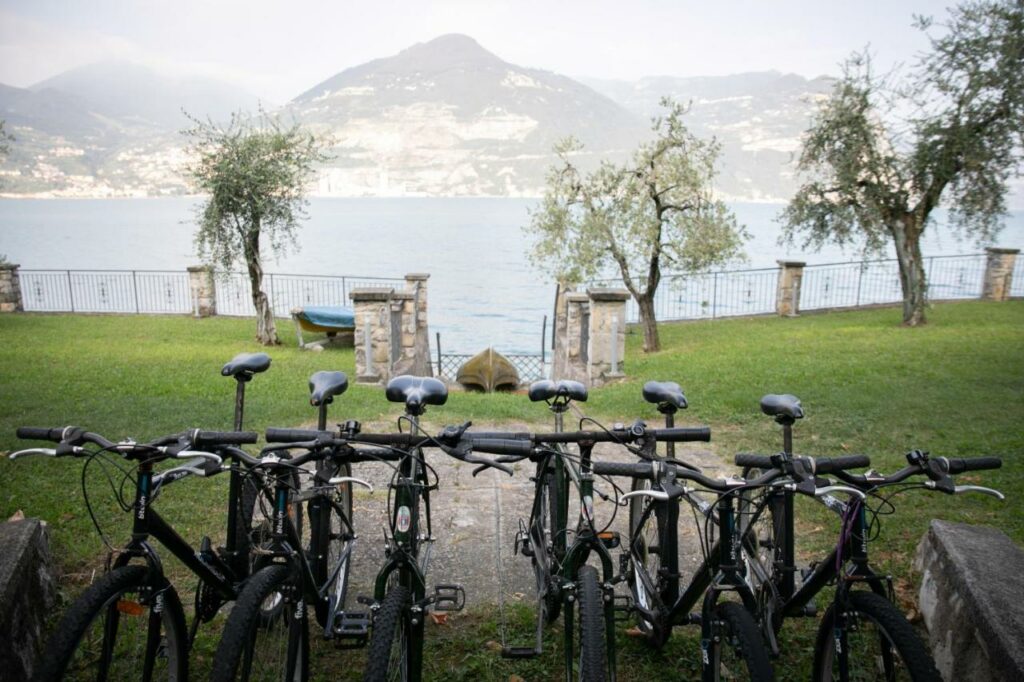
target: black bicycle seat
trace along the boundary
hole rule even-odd
[[[764,414],[771,416],[775,416],[777,421],[784,419],[796,420],[804,417],[804,413],[801,406],[800,399],[793,395],[787,394],[769,394],[762,397],[760,404]]]
[[[243,353],[236,356],[230,361],[222,367],[221,374],[225,376],[237,377],[242,374],[247,378],[256,373],[260,373],[268,369],[271,363],[271,358],[265,353]]]
[[[659,411],[685,409],[689,406],[680,386],[674,382],[662,382],[650,381],[645,383],[642,390],[643,398],[648,402],[659,405]]]
[[[528,395],[530,400],[536,402],[553,399],[559,397],[580,402],[586,402],[588,395],[587,388],[580,382],[568,380],[553,381],[548,379],[534,382],[529,386]]]
[[[409,375],[401,375],[390,380],[387,385],[385,392],[387,400],[400,403],[404,402],[408,411],[412,414],[422,414],[425,405],[444,405],[448,396],[448,390],[444,383],[433,377],[420,377]]]
[[[330,404],[335,396],[343,394],[347,390],[348,384],[347,374],[340,371],[320,371],[313,374],[309,380],[310,402],[314,407],[323,404]]]

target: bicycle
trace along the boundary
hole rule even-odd
[[[152,679],[187,680],[191,635],[186,629],[184,611],[178,594],[164,574],[162,562],[149,540],[153,537],[200,578],[202,599],[211,609],[235,598],[244,576],[236,575],[228,561],[210,549],[207,537],[198,550],[189,545],[151,506],[165,487],[190,475],[208,476],[220,472],[222,455],[236,457],[243,452],[229,446],[257,442],[255,432],[216,432],[193,430],[142,443],[129,440],[115,442],[73,426],[52,429],[25,427],[17,429],[18,438],[53,441],[57,448],[33,448],[12,453],[11,460],[30,455],[93,457],[114,452],[137,464],[134,503],[128,507],[134,517],[131,538],[116,556],[106,574],[90,586],[67,610],[47,644],[35,680],[98,679]],[[189,459],[184,464],[156,473],[154,465],[170,459]],[[229,505],[229,521],[237,513],[235,505]],[[196,449],[205,446],[222,454]],[[205,616],[197,612],[194,625]],[[234,536],[228,535],[229,550]]]
[[[762,641],[753,614],[757,612],[754,593],[748,584],[742,548],[742,533],[736,531],[737,499],[744,491],[762,488],[784,474],[773,470],[753,480],[733,478],[711,479],[683,462],[653,457],[655,441],[647,438],[641,445],[641,454],[647,461],[637,464],[602,463],[595,466],[595,473],[647,479],[653,484],[648,488],[636,487],[622,499],[650,498],[649,504],[643,510],[630,538],[628,568],[637,584],[646,585],[647,605],[634,605],[651,632],[657,632],[662,643],[675,625],[697,622],[701,625],[702,678],[709,681],[729,678],[744,669],[751,680],[767,680],[773,677],[768,653]],[[658,537],[657,553],[671,557],[678,550],[671,544],[676,534],[665,531],[666,506],[686,500],[704,520],[702,551],[704,559],[681,594],[673,601],[663,601],[658,575],[649,574],[650,537]],[[866,457],[853,456],[834,460],[820,459],[816,464],[822,472],[867,465]],[[713,505],[696,495],[696,490],[677,484],[677,480],[690,480],[719,495]],[[858,496],[860,491],[832,486],[817,488],[812,485],[800,491],[819,496],[844,489]],[[738,601],[722,600],[723,594],[736,593]],[[699,601],[701,605],[699,617],[689,613]],[[717,539],[712,542],[709,530],[717,530]]]
[[[832,600],[821,621],[816,639],[812,679],[819,681],[862,679],[931,681],[940,677],[927,646],[892,601],[893,590],[891,576],[878,574],[869,564],[868,547],[873,533],[877,534],[878,511],[869,509],[865,499],[869,496],[890,509],[892,496],[908,489],[923,488],[953,494],[976,491],[1003,499],[1000,492],[981,486],[956,486],[951,476],[962,472],[1000,468],[1002,460],[992,457],[965,459],[933,458],[917,449],[906,454],[908,466],[887,477],[872,470],[862,475],[835,470],[835,477],[863,494],[844,502],[829,495],[819,500],[841,518],[841,530],[836,545],[824,560],[814,563],[803,574],[801,585],[786,585],[793,572],[778,570],[796,563],[790,551],[794,522],[792,515],[772,518],[770,523],[753,525],[756,531],[744,545],[767,547],[773,563],[765,564],[759,555],[751,559],[751,573],[759,582],[759,611],[763,636],[773,643],[785,617],[814,615],[813,598],[828,585],[836,586]],[[785,456],[737,455],[736,465],[765,470],[773,468],[806,479],[818,472],[801,465],[799,459]],[[879,490],[896,485],[918,474],[930,479],[920,484],[909,484],[882,498]],[[772,511],[766,504],[760,509]]]

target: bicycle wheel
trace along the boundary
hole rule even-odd
[[[607,678],[607,664],[605,618],[602,592],[599,583],[597,570],[592,566],[585,565],[580,568],[578,575],[579,635],[578,646],[579,656],[578,679],[584,682],[604,682]]]
[[[663,553],[662,546],[678,545],[676,525],[669,523],[666,507],[642,496],[630,498],[630,539],[633,564],[627,575],[627,581],[635,604],[649,613],[657,611],[659,605],[672,605],[678,597],[679,574],[678,565],[678,549]],[[671,632],[671,624],[662,623],[637,610],[637,626],[652,645],[659,648],[665,644]],[[650,488],[650,482],[644,479],[633,479],[632,491]]]
[[[707,645],[704,678],[705,682],[718,682],[724,680],[748,680],[752,682],[770,682],[773,678],[773,672],[768,653],[765,647],[755,620],[741,604],[734,602],[721,602],[715,608],[715,635]]]
[[[87,589],[65,614],[47,645],[33,679],[40,682],[62,680],[121,680],[144,679],[186,682],[188,675],[188,640],[183,609],[177,594],[169,583],[157,591],[147,583],[148,566],[132,565],[112,570]]]
[[[847,609],[843,612],[837,628],[836,604],[829,606],[820,624],[815,650],[813,680],[827,682],[834,680],[882,680],[889,682],[903,680],[920,681],[941,679],[931,655],[910,624],[895,606],[883,597],[868,591],[851,591],[848,595]]]
[[[364,674],[364,682],[385,682],[393,680],[406,680],[410,678],[409,661],[409,638],[410,628],[408,608],[410,596],[408,588],[399,585],[395,585],[390,588],[373,619],[373,628],[367,654],[367,662]]]
[[[536,493],[540,498],[538,502],[539,515],[533,520],[530,539],[533,553],[532,560],[538,593],[544,597],[542,601],[544,612],[545,622],[549,624],[557,620],[561,607],[561,597],[556,586],[553,568],[558,560],[555,549],[555,539],[558,534],[564,535],[564,529],[558,529],[554,527],[558,514],[559,495],[553,472],[538,472],[538,476],[542,476],[543,483],[537,487]],[[539,553],[544,553],[546,563],[538,559]]]
[[[311,535],[315,540],[315,545],[311,545],[310,561],[316,583],[340,610],[344,610],[347,594],[350,561],[346,554],[351,542],[352,496],[352,487],[349,482],[336,487],[332,495],[319,498],[320,511],[317,515],[312,512],[313,501],[309,502]],[[325,627],[330,605],[325,601],[319,601],[315,608],[317,620],[321,627]],[[332,474],[338,476],[351,476],[349,464],[342,464]]]
[[[296,595],[297,589],[291,567],[281,564],[275,564],[263,568],[249,580],[230,613],[214,658],[211,676],[212,681],[258,680],[298,682],[306,679],[308,672],[309,647],[305,604]]]

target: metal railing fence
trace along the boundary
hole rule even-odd
[[[542,379],[547,378],[547,365],[545,357],[540,354],[501,354],[509,360],[516,369],[519,375],[520,383],[528,383]],[[450,353],[441,353],[432,360],[431,364],[434,370],[434,375],[447,383],[455,383],[458,372],[464,363],[473,357],[473,354]]]
[[[685,320],[775,313],[779,268],[756,269],[664,275],[655,298],[655,316],[660,321]],[[811,265],[803,268],[799,306],[800,310],[817,310],[901,302],[902,298],[898,262],[894,259]],[[981,296],[986,260],[985,254],[925,257],[925,268],[930,300],[947,300],[977,298]],[[1016,263],[1011,295],[1024,296],[1024,260]],[[622,280],[613,278],[592,281],[587,286],[622,287]],[[629,299],[626,316],[628,322],[638,322],[639,314],[635,300]]]
[[[190,295],[188,273],[168,271],[122,271],[32,270],[19,269],[22,303],[25,311],[54,312],[159,313],[186,314],[193,311],[193,303]]]

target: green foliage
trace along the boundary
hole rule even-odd
[[[227,127],[193,119],[195,126],[183,132],[191,138],[190,153],[195,157],[188,170],[198,192],[209,195],[198,210],[199,228],[195,236],[200,257],[227,270],[240,261],[248,264],[260,258],[261,237],[276,254],[294,243],[296,230],[308,204],[304,194],[315,164],[325,159],[315,138],[296,124],[286,127],[277,119],[262,112],[255,119],[235,113]]]
[[[842,78],[813,120],[804,140],[797,168],[807,178],[781,216],[787,240],[803,235],[805,246],[819,247],[828,242],[857,245],[875,253],[894,242],[900,263],[905,302],[904,322],[924,321],[925,283],[918,244],[934,209],[943,202],[949,206],[952,226],[981,243],[991,241],[1001,227],[1009,178],[1019,174],[1024,146],[1024,4],[1016,0],[985,0],[954,7],[941,35],[931,38],[931,48],[905,78],[881,77],[874,73],[867,53],[854,54],[845,64]],[[922,31],[933,27],[931,20],[918,18],[916,22]]]
[[[652,261],[684,271],[700,270],[738,256],[745,234],[723,202],[714,199],[712,190],[719,143],[694,137],[683,124],[684,106],[665,100],[667,115],[654,121],[655,139],[640,146],[626,164],[603,162],[597,170],[584,175],[573,160],[583,149],[577,139],[566,139],[554,147],[561,164],[550,170],[541,206],[532,213],[530,230],[540,238],[531,255],[533,262],[560,278],[577,282],[600,275],[616,265],[630,288],[642,293],[648,285]]]

